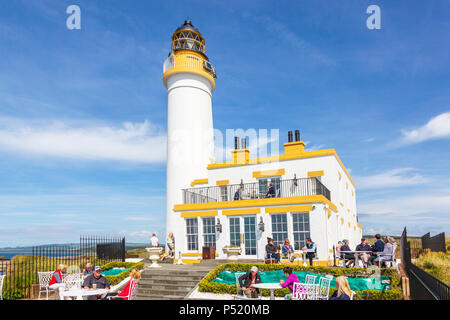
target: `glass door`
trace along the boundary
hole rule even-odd
[[[242,250],[241,255],[242,258],[256,258],[257,251],[256,230],[256,216],[236,216],[229,218],[230,232],[230,244],[233,245],[240,246]]]

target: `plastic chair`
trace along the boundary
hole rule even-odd
[[[293,285],[293,298],[297,300],[305,300],[307,297],[307,291],[305,287],[301,283],[295,282]]]
[[[355,291],[351,291],[350,301],[351,300],[353,300],[354,295],[356,292]]]
[[[81,288],[83,280],[82,275],[82,274],[77,273],[75,274],[70,274],[66,275],[63,279],[63,283],[65,284],[65,289],[68,290],[73,289],[77,289]]]
[[[5,277],[5,275],[0,275],[0,300],[3,300],[2,290],[3,286],[3,282]]]
[[[317,288],[316,297],[316,299],[321,300],[328,300],[329,298],[329,292],[331,281],[331,279],[327,277],[321,277],[319,280],[319,284]]]
[[[48,294],[49,290],[52,291],[56,291],[54,290],[49,288],[48,284],[50,281],[54,272],[50,271],[51,272],[38,272],[39,286],[39,290],[38,299],[40,299],[40,294],[45,292],[46,294],[46,300],[48,300]]]
[[[388,264],[389,262],[389,267],[392,267],[397,268],[397,266],[395,258],[395,254],[397,247],[397,243],[394,243],[393,246],[393,253],[391,254],[383,254],[382,252],[378,252],[377,255],[379,258],[379,268],[381,268],[382,264],[385,263],[387,268],[388,266],[387,262]]]
[[[315,279],[316,281],[317,276],[315,276],[307,274],[305,279],[305,283],[303,283],[307,285],[310,284],[315,284]]]
[[[128,296],[128,300],[136,300],[136,297],[138,289],[138,281],[134,280],[129,280],[131,281],[130,286],[129,294]]]

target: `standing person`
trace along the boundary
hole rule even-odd
[[[84,272],[83,270],[83,275],[86,276],[90,274],[92,274],[93,270],[92,269],[92,264],[88,262],[85,267]]]
[[[357,245],[355,251],[371,251],[372,249],[370,245],[368,244],[367,243],[365,238],[361,238],[361,243]],[[371,254],[370,252],[365,252],[361,253],[357,253],[358,256],[363,262],[364,267],[367,267],[368,263],[368,260]]]
[[[239,187],[237,191],[236,191],[234,196],[234,200],[242,200],[242,187]]]
[[[274,240],[271,238],[266,238],[268,239],[268,243],[265,248],[266,250],[266,254],[267,258],[272,258],[276,260],[279,265],[280,263],[280,255],[281,254],[277,253],[276,247],[274,245]]]
[[[168,246],[169,252],[171,258],[174,258],[175,248],[175,240],[172,232],[171,231],[168,235],[166,242]]]
[[[251,271],[248,272],[239,277],[238,280],[242,290],[247,297],[250,298],[258,298],[259,291],[258,289],[253,287],[254,284],[261,283],[261,279],[259,274],[258,273],[258,269],[256,266],[252,266]]]
[[[336,278],[336,289],[335,291],[329,299],[330,300],[351,300],[352,292],[349,285],[347,278],[343,276],[340,276]]]
[[[150,240],[151,242],[151,247],[157,247],[159,246],[159,242],[158,238],[157,238],[155,233],[154,232]]]
[[[372,250],[373,254],[369,258],[368,263],[369,265],[373,265],[373,261],[376,257],[376,252],[383,252],[384,248],[384,241],[381,240],[381,235],[379,234],[377,234],[375,235],[376,241],[372,247]]]
[[[288,295],[290,299],[292,299],[293,289],[294,283],[300,283],[300,282],[296,274],[294,272],[293,274],[292,268],[288,267],[285,267],[283,270],[285,277],[287,278],[286,281],[280,280],[280,283],[283,289],[284,288],[288,287],[288,288],[290,292],[289,294],[285,296],[285,299],[288,299]]]
[[[267,192],[265,197],[267,198],[271,198],[275,197],[275,190],[274,186],[272,182],[270,182],[268,188]]]
[[[123,289],[116,294],[110,294],[109,292],[107,296],[111,297],[111,299],[119,299],[128,300],[128,298],[130,291],[132,282],[137,282],[140,278],[141,277],[140,272],[135,269],[132,269],[130,273],[130,279]]]
[[[59,292],[60,298],[62,300],[64,299],[63,294],[64,289],[65,285],[63,282],[64,277],[67,270],[67,266],[64,264],[60,264],[57,270],[55,270],[50,281],[48,282],[49,289],[56,290]]]
[[[316,256],[317,252],[317,250],[316,246],[314,242],[312,242],[311,238],[307,237],[305,241],[306,243],[305,247],[303,248],[302,249],[304,253],[303,252],[304,256],[306,253],[306,258],[310,259],[309,260],[310,266],[314,265],[313,264],[313,260]]]
[[[282,247],[282,252],[283,256],[288,258],[291,263],[292,263],[295,258],[294,253],[293,247],[290,244],[290,242],[288,238],[286,238]]]
[[[110,289],[110,284],[106,277],[101,274],[102,268],[99,266],[95,266],[92,274],[86,277],[83,283],[83,288],[86,289]],[[105,298],[107,294],[100,294],[96,295],[88,296],[88,300],[94,300],[105,299]]]

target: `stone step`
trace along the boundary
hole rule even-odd
[[[140,286],[144,289],[162,289],[183,288],[187,288],[191,289],[195,287],[198,283],[195,281],[190,281],[176,282],[175,280],[175,283],[171,282],[162,282],[144,281],[140,280],[142,281],[139,281],[139,286]]]
[[[189,286],[194,287],[200,281],[193,281],[179,280],[179,281],[170,279],[172,280],[145,279],[141,279],[140,282],[140,284],[151,285],[160,285],[158,286],[165,285],[170,285]]]
[[[161,270],[160,272],[156,271],[149,271],[145,270],[142,274],[142,278],[146,278],[156,276],[161,276],[166,277],[166,279],[173,277],[203,277],[210,272],[208,271],[167,271]]]
[[[169,281],[183,282],[184,281],[201,281],[204,277],[203,275],[197,276],[169,276],[171,277],[156,275],[148,275],[144,276],[144,273],[141,277],[142,280],[151,280],[164,282]]]
[[[165,289],[155,289],[139,288],[139,294],[142,295],[160,295],[158,296],[167,295],[172,295],[181,296],[183,297],[187,295],[192,289],[193,288],[181,288]]]
[[[178,295],[152,295],[154,294],[142,295],[138,294],[136,298],[136,300],[183,300],[184,298],[184,296]]]

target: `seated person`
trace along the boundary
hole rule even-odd
[[[253,266],[250,271],[240,276],[238,279],[240,286],[245,295],[249,298],[258,298],[259,291],[258,289],[253,287],[254,284],[261,283],[261,279],[259,274],[258,273],[258,268],[255,266]]]
[[[265,198],[271,198],[275,197],[275,190],[274,186],[272,182],[270,182],[268,188]]]
[[[117,299],[128,300],[128,296],[130,292],[132,282],[137,282],[137,280],[141,278],[140,272],[135,269],[132,269],[130,273],[130,279],[123,289],[124,290],[120,291],[116,294],[112,294],[108,293],[108,296],[112,298],[110,299]]]
[[[343,276],[340,276],[336,278],[336,289],[335,291],[329,299],[330,300],[351,300],[352,293],[350,288],[349,285],[347,278]]]
[[[235,200],[242,200],[242,187],[241,187],[235,192],[234,199]]]
[[[83,272],[83,275],[86,276],[93,273],[92,265],[91,263],[87,263]]]
[[[88,275],[85,279],[83,283],[83,288],[86,289],[99,289],[110,289],[110,284],[106,277],[101,274],[102,270],[100,266],[95,266],[93,273],[93,274]],[[104,299],[106,298],[106,294],[101,295],[101,294],[97,295],[88,296],[88,300],[93,300]]]
[[[372,247],[371,251],[372,249],[373,254],[369,257],[368,262],[369,265],[373,265],[373,260],[376,259],[376,252],[383,252],[384,248],[384,241],[381,240],[381,236],[380,234],[376,234],[375,237],[377,239],[373,246]]]
[[[265,248],[266,250],[266,255],[268,259],[272,258],[276,260],[279,265],[280,262],[280,255],[281,254],[277,253],[277,250],[273,243],[274,243],[274,240],[272,238],[268,238],[268,243]]]
[[[282,253],[284,257],[288,258],[290,262],[293,262],[294,258],[295,259],[293,247],[290,244],[290,242],[288,238],[286,238],[282,247]]]
[[[395,239],[391,237],[385,237],[384,240],[384,248],[382,252],[377,254],[377,256],[373,261],[375,265],[379,266],[382,261],[392,261],[393,256],[395,255],[393,244],[395,243]]]
[[[287,278],[286,281],[280,280],[281,287],[284,288],[288,287],[290,293],[284,297],[286,298],[284,299],[292,299],[294,282],[295,283],[300,283],[300,282],[296,274],[292,272],[292,268],[288,267],[286,267],[283,269],[285,277]]]
[[[344,259],[345,263],[345,267],[348,267],[353,263],[355,258],[353,253],[343,252],[344,251],[351,251],[350,247],[349,246],[349,241],[347,240],[343,240],[343,245],[340,249],[341,253],[341,258]]]
[[[365,238],[361,238],[361,243],[356,246],[355,251],[370,251],[372,250],[370,245],[368,244],[367,243]],[[364,267],[367,267],[368,263],[368,260],[371,254],[370,252],[364,252],[362,253],[357,253],[359,258],[360,258],[363,263]]]
[[[65,264],[60,264],[57,270],[55,270],[48,284],[49,288],[50,289],[59,291],[60,299],[64,299],[62,292],[63,293],[65,286],[63,282],[67,268]]]
[[[313,265],[313,260],[315,257],[317,253],[317,249],[315,244],[308,236],[305,241],[306,245],[302,248],[303,252],[303,259],[305,262],[305,258],[308,258],[311,266]]]

